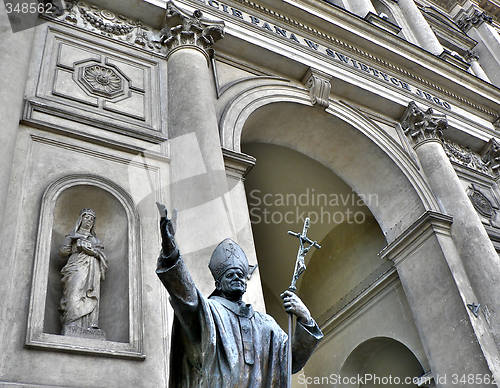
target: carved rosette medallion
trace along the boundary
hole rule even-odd
[[[115,66],[110,65],[89,60],[75,65],[73,77],[77,84],[89,94],[95,96],[115,101],[120,97],[125,98],[129,97],[129,88],[130,80]]]
[[[112,97],[123,90],[123,81],[119,75],[112,69],[99,65],[94,65],[83,68],[83,75],[82,79],[89,87],[89,89],[95,93],[109,95],[107,96]]]
[[[177,7],[168,1],[164,27],[160,33],[162,42],[168,50],[167,57],[175,50],[183,47],[190,46],[202,50],[208,59],[208,51],[217,40],[223,38],[224,23],[221,21],[213,21],[204,18],[201,10],[195,10],[192,15],[186,11]]]
[[[330,84],[331,77],[327,74],[313,68],[309,68],[302,80],[303,84],[309,89],[309,93],[310,99],[312,104],[323,107],[326,109],[329,105],[329,98],[331,87],[331,82]]]
[[[400,120],[405,135],[406,135],[414,141],[417,146],[427,140],[442,140],[443,131],[447,129],[448,125],[446,115],[434,112],[432,108],[430,108],[425,111],[421,110],[412,100],[409,104]]]
[[[474,183],[468,189],[468,195],[474,207],[478,213],[487,218],[490,219],[496,214],[496,212],[492,205],[491,201],[480,191],[475,188]]]

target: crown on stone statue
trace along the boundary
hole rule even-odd
[[[215,280],[219,280],[226,271],[231,268],[237,268],[242,270],[245,276],[247,276],[249,269],[248,259],[240,246],[231,239],[227,238],[218,245],[212,255],[209,264],[209,268]]]
[[[81,210],[80,215],[81,216],[83,216],[85,214],[89,214],[93,216],[95,218],[96,218],[96,214],[94,210],[89,208],[85,208]]]

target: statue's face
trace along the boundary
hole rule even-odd
[[[89,229],[93,226],[94,220],[94,218],[91,214],[87,214],[87,213],[83,215],[81,225],[84,229]]]
[[[217,289],[228,299],[233,300],[239,300],[246,291],[247,281],[246,277],[242,270],[237,268],[229,268],[224,274],[220,280],[216,284]]]

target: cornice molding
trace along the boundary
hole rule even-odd
[[[437,92],[443,97],[454,101],[466,109],[473,109],[495,121],[499,116],[498,111],[488,109],[467,99],[452,91],[438,85],[428,79],[423,78],[402,67],[387,61],[347,42],[341,40],[316,28],[312,27],[279,12],[249,0],[226,0],[224,4],[240,4],[245,11],[254,10],[254,14],[259,17],[266,17],[268,22],[277,22],[282,28],[286,27],[291,32],[304,33],[308,39],[312,38],[333,49],[341,51],[359,61],[383,68],[422,89]],[[384,39],[386,46],[389,41],[393,51],[400,50],[405,53],[411,53],[415,58],[410,60],[420,64],[425,63],[435,67],[434,73],[440,74],[444,71],[451,74],[462,80],[460,84],[467,78],[472,84],[469,90],[480,90],[486,87],[490,89],[487,93],[500,97],[500,91],[495,87],[459,68],[411,43],[369,23],[343,9],[333,7],[326,4],[315,3],[310,5],[316,11],[303,16],[309,18],[323,18],[320,22],[326,22],[335,28],[342,28],[361,35]],[[225,13],[204,3],[205,0],[184,0],[194,6],[204,7],[209,12],[222,17]],[[236,18],[230,21],[248,29],[261,32],[262,29]],[[325,56],[307,48],[298,48],[309,55],[313,54],[324,59]],[[273,38],[290,44],[290,40],[277,34]],[[334,14],[326,20],[327,15],[318,15],[317,9]],[[307,12],[301,2],[302,7],[297,10]]]
[[[392,242],[383,249],[379,254],[381,258],[390,260],[394,262],[396,266],[398,265],[433,235],[440,234],[450,236],[450,227],[453,221],[453,217],[443,214],[431,211],[426,211],[408,228],[402,233]]]

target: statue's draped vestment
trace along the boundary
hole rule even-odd
[[[93,326],[97,327],[99,307],[100,287],[100,283],[104,278],[107,267],[107,263],[101,243],[97,237],[76,232],[72,232],[66,236],[64,241],[58,250],[61,257],[69,257],[67,264],[61,269],[63,289],[63,297],[61,301],[61,312],[62,310],[61,322],[63,326],[74,324],[85,328]],[[96,253],[96,257],[77,249],[76,242],[78,239],[86,241],[90,244]]]
[[[169,268],[158,268],[157,274],[169,292],[175,313],[172,337],[170,368],[170,388],[255,388],[286,387],[287,375],[287,348],[288,336],[271,316],[254,311],[251,305],[240,304],[218,296],[204,297],[197,289],[180,256],[176,263]],[[311,355],[317,343],[323,336],[315,322],[310,327],[297,323],[295,333],[292,339],[292,364],[294,372],[299,371]]]

